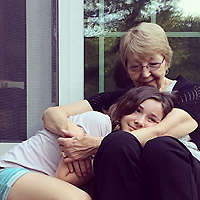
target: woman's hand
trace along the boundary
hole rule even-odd
[[[102,138],[100,137],[94,137],[87,134],[70,138],[63,138],[61,137],[57,139],[58,142],[60,146],[61,151],[65,153],[66,157],[64,160],[68,163],[68,162],[72,162],[75,160],[84,160],[84,159],[93,155],[97,152],[98,148],[99,147],[102,140]]]

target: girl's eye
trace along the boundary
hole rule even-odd
[[[135,112],[140,113],[141,111],[140,107],[139,109],[138,107]]]
[[[153,118],[149,118],[149,122],[156,123],[158,123],[156,119]]]

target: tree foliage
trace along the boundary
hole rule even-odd
[[[141,15],[140,11],[144,9],[145,6],[149,4],[150,0],[126,0],[128,1],[120,0],[111,1],[109,0],[100,1],[94,0],[85,0],[84,3],[84,8],[85,30],[85,36],[88,37],[93,37],[98,36],[105,33],[103,32],[105,31],[109,32],[127,30],[129,27],[126,26],[132,26],[132,24],[136,18]]]

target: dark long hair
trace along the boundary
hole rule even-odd
[[[163,112],[163,118],[171,111],[174,105],[173,102],[174,95],[167,92],[159,92],[159,90],[153,87],[149,86],[143,86],[139,87],[133,88],[127,91],[124,95],[120,97],[118,101],[109,108],[109,113],[113,125],[113,129],[118,125],[120,125],[121,118],[126,115],[128,115],[134,112],[138,107],[141,103],[148,99],[153,99],[161,103],[162,104]]]

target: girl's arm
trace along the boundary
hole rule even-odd
[[[117,101],[117,99],[127,91],[127,88],[126,90],[122,90],[113,92],[106,92],[100,93],[91,97],[87,100],[85,100],[79,101],[75,103],[63,106],[51,107],[46,110],[45,111],[43,115],[44,127],[45,128],[51,132],[61,136],[65,136],[65,131],[69,129],[69,126],[67,121],[67,117],[89,111],[93,111],[93,107],[95,111],[104,112],[104,110],[108,110],[111,105]]]
[[[67,118],[67,117],[85,112],[93,110],[88,101],[87,100],[83,100],[75,103],[63,106],[51,107],[45,110],[43,116],[44,128],[53,133],[62,136],[66,136],[66,132],[67,130],[70,131],[70,126],[69,121]]]
[[[91,169],[93,168],[91,166],[86,169],[88,169],[87,173],[82,175],[83,176],[78,176],[75,172],[71,173],[69,170],[69,166],[67,165],[72,164],[73,166],[73,163],[70,163],[66,164],[63,159],[63,157],[61,157],[58,168],[57,168],[55,176],[56,177],[60,179],[70,183],[76,186],[78,186],[82,185],[86,183],[93,177],[93,173]],[[82,165],[92,165],[91,162],[92,162],[91,158],[85,159],[82,163]],[[78,163],[78,161],[75,161],[79,166],[81,163]]]
[[[153,127],[150,127],[137,130],[132,132],[133,135],[139,140],[143,147],[147,141],[154,138],[161,136],[171,136],[176,138],[180,138],[190,133],[195,130],[198,126],[198,124],[188,113],[181,109],[175,108],[173,108],[173,109],[160,123]]]

